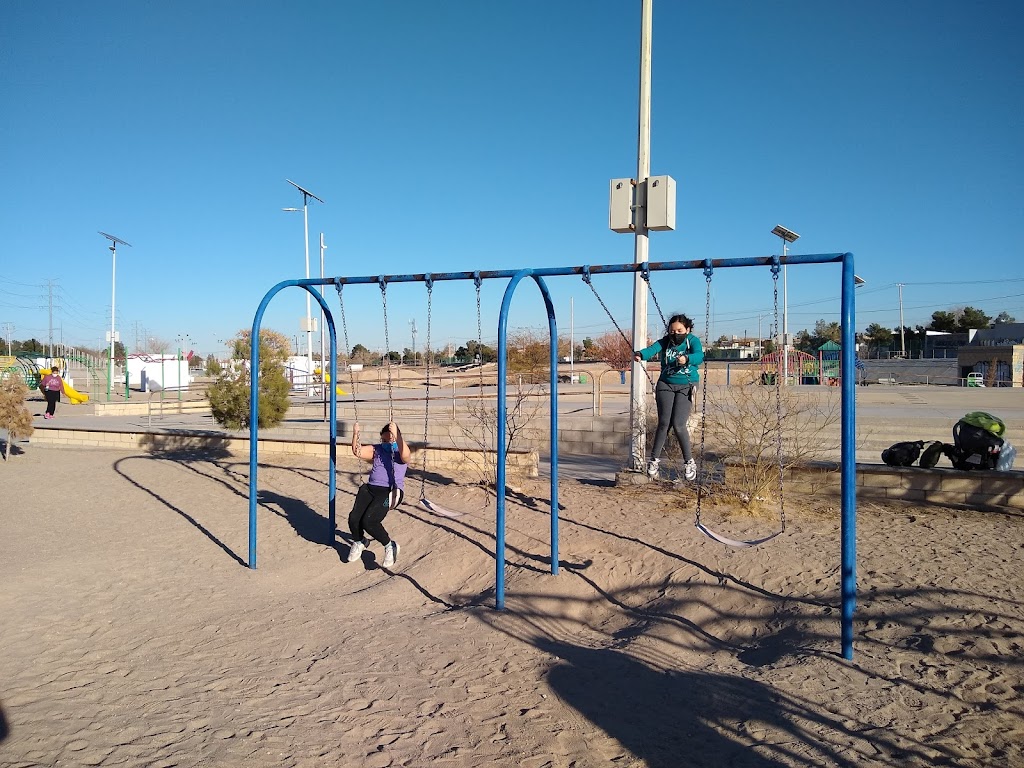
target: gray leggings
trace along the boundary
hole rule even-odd
[[[695,386],[691,384],[675,385],[659,380],[656,386],[655,395],[658,417],[658,423],[651,455],[652,460],[660,457],[666,443],[670,426],[675,434],[685,461],[692,460],[692,448],[686,425],[691,412]]]

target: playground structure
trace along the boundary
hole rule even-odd
[[[55,369],[66,377],[67,361],[61,358],[53,358],[47,366],[41,365],[36,358],[21,355],[17,356],[0,356],[0,379],[12,374],[19,375],[30,389],[37,389],[43,377]],[[89,395],[76,390],[69,381],[65,380],[62,393],[73,406],[89,401]]]
[[[677,270],[702,269],[708,280],[715,269],[768,266],[776,277],[781,266],[841,263],[841,348],[839,364],[841,383],[841,541],[840,545],[841,643],[843,658],[853,658],[853,616],[856,598],[855,398],[854,321],[854,261],[851,253],[834,253],[733,259],[617,264],[534,269],[299,279],[283,281],[271,288],[261,301],[254,318],[251,337],[250,370],[259,371],[259,341],[261,320],[271,300],[285,287],[301,287],[319,303],[330,331],[329,380],[337,381],[337,331],[332,311],[317,287],[333,285],[340,291],[346,285],[375,284],[381,289],[386,311],[386,290],[388,283],[423,282],[429,291],[436,281],[473,280],[477,287],[485,279],[509,279],[501,305],[498,322],[496,533],[496,609],[504,609],[505,552],[507,347],[507,318],[513,294],[521,281],[528,277],[536,283],[544,300],[548,316],[550,351],[550,462],[551,574],[558,574],[558,489],[557,326],[554,308],[544,277],[579,275],[589,283],[591,275]],[[256,379],[250,382],[249,557],[248,567],[256,569],[258,474],[258,385]],[[328,525],[332,542],[336,532],[337,393],[333,387],[330,395],[329,438]]]
[[[831,341],[819,349],[815,355],[800,350],[778,351],[763,355],[760,361],[761,375],[761,384],[774,384],[776,373],[781,372],[783,381],[788,384],[808,384],[838,385],[841,378],[841,346]]]

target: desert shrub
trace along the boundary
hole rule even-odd
[[[497,451],[498,425],[497,406],[482,400],[470,401],[468,408],[470,418],[465,422],[458,422],[457,428],[461,434],[461,442],[469,443],[472,449],[479,452],[479,457],[469,456],[466,461],[479,473],[478,482],[490,488],[496,488],[497,474]],[[506,433],[505,448],[507,452],[519,450],[527,432],[540,411],[541,401],[537,395],[543,390],[535,386],[518,386],[507,402],[505,418]]]
[[[251,423],[250,396],[250,372],[248,360],[249,341],[252,332],[241,330],[232,343],[236,359],[233,364],[222,370],[210,387],[208,394],[212,414],[217,423],[230,429],[247,429]],[[288,410],[290,385],[285,375],[284,363],[287,358],[289,347],[287,339],[281,334],[268,329],[260,332],[260,359],[258,399],[259,403],[259,427],[266,428],[277,426],[282,422]]]
[[[9,457],[12,443],[17,439],[30,436],[34,430],[31,414],[26,405],[29,389],[22,377],[17,373],[9,373],[4,375],[0,381],[0,427],[6,430],[8,436],[4,446],[4,456],[5,462]]]
[[[700,429],[705,428],[706,446],[717,454],[726,467],[726,486],[744,503],[775,499],[779,490],[780,470],[819,459],[837,448],[839,443],[835,428],[841,417],[839,393],[833,388],[799,388],[766,386],[752,381],[738,385],[710,388],[707,393],[706,411],[703,420],[697,417],[694,452],[699,451]],[[781,434],[781,457],[778,451]]]

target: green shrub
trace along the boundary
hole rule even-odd
[[[251,423],[250,398],[250,377],[248,367],[249,331],[241,331],[233,342],[236,358],[229,367],[224,369],[210,387],[208,395],[212,414],[217,423],[227,428],[235,430],[248,428]],[[266,428],[277,426],[282,422],[288,410],[290,385],[285,375],[284,363],[287,358],[289,345],[286,337],[274,331],[262,330],[260,336],[259,405],[259,427]]]

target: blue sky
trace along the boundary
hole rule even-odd
[[[3,254],[0,269],[0,323],[11,323],[14,338],[48,338],[51,301],[55,339],[97,347],[110,325],[111,257],[99,229],[132,243],[117,255],[117,327],[129,348],[187,335],[202,354],[224,349],[217,342],[250,325],[261,298],[276,282],[305,276],[302,215],[280,210],[303,202],[288,177],[326,201],[309,206],[310,273],[319,276],[319,233],[324,232],[326,275],[372,275],[632,262],[633,238],[607,229],[608,179],[636,175],[639,0],[402,1],[192,2],[54,2],[0,4],[0,177]],[[678,185],[677,230],[651,234],[651,261],[764,256],[781,251],[771,227],[780,223],[802,235],[792,253],[853,252],[866,285],[858,290],[858,325],[899,325],[899,282],[906,325],[927,324],[932,312],[967,305],[1024,319],[1024,8],[1018,0],[825,3],[815,1],[690,3],[654,0],[652,173],[673,175]],[[773,308],[770,272],[763,268],[721,270],[713,282],[711,334],[767,334]],[[838,318],[839,267],[814,265],[788,269],[790,330]],[[579,339],[613,330],[600,305],[578,277],[550,278],[560,328]],[[436,286],[431,346],[476,338],[475,301],[471,282]],[[394,284],[388,294],[390,347],[409,347],[414,319],[421,350],[426,340],[426,292],[420,284]],[[384,347],[380,291],[355,285],[345,291],[350,344]],[[705,300],[703,275],[690,271],[654,275],[662,308],[694,315],[702,334]],[[299,337],[305,293],[293,287],[274,298],[263,325]],[[594,281],[620,326],[630,328],[631,277],[607,276]],[[509,325],[546,332],[546,320],[534,289],[517,291]],[[483,339],[493,344],[504,281],[488,281],[483,289]]]

